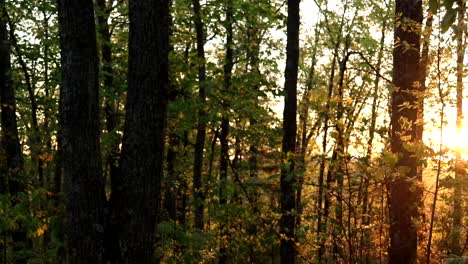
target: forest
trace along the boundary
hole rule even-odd
[[[318,263],[388,263],[392,264],[435,263],[468,263],[468,188],[463,187],[468,183],[468,121],[464,119],[467,33],[467,0],[53,0],[0,0],[0,263],[140,264],[171,263]]]

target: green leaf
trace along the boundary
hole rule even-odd
[[[445,33],[453,24],[455,22],[457,15],[457,13],[455,9],[449,8],[451,9],[447,9],[447,11],[443,18],[441,23],[442,31],[443,32]]]

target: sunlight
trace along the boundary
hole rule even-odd
[[[462,128],[458,130],[455,126],[451,126],[446,128],[445,129],[443,137],[444,145],[450,149],[450,150],[458,152],[462,155],[463,158],[468,158],[468,125],[464,123],[462,127]]]

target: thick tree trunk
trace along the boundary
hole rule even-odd
[[[296,120],[297,104],[297,85],[299,52],[299,27],[300,23],[299,8],[299,0],[288,0],[287,37],[287,55],[285,73],[285,83],[284,87],[285,93],[285,103],[283,115],[283,133],[282,148],[284,164],[282,163],[280,185],[280,202],[281,206],[280,233],[281,234],[280,247],[281,263],[285,264],[287,263],[291,264],[295,263],[296,250],[295,249],[295,215],[294,211],[296,207],[295,187],[294,186],[296,179],[294,174],[295,160],[295,153],[297,126]]]
[[[420,50],[420,31],[412,29],[421,27],[422,19],[422,0],[396,0],[396,22],[394,35],[395,43],[393,54],[393,83],[396,89],[392,92],[391,133],[391,151],[399,156],[394,175],[390,184],[390,199],[389,203],[390,217],[390,238],[389,263],[417,263],[417,232],[416,221],[419,215],[418,209],[421,198],[421,190],[417,185],[420,180],[418,176],[418,161],[415,153],[405,148],[404,144],[419,144],[418,135],[418,107],[419,101],[416,93],[420,88],[420,79],[421,73],[419,48]]]
[[[111,195],[112,216],[117,225],[120,254],[123,263],[155,263],[154,251],[156,243],[155,236],[155,230],[160,210],[161,194],[161,184],[164,148],[164,135],[168,97],[169,80],[168,67],[170,21],[168,1],[132,0],[129,3],[129,16],[130,20],[129,37],[129,58],[127,104],[120,164],[121,168],[116,180],[111,184],[116,184]]]
[[[206,94],[206,78],[205,55],[204,47],[205,39],[204,28],[201,15],[201,9],[199,0],[193,0],[192,3],[193,7],[197,44],[197,54],[199,97],[199,104],[197,132],[194,154],[193,185],[194,190],[193,195],[195,206],[195,227],[200,230],[203,230],[204,226],[204,202],[202,174],[203,170],[203,158],[206,134],[207,115],[205,110]]]
[[[101,167],[99,135],[98,72],[98,59],[97,54],[93,4],[92,0],[60,0],[58,5],[59,13],[59,26],[61,45],[62,79],[60,102],[60,113],[62,156],[65,183],[66,203],[66,222],[65,226],[68,263],[103,263],[104,216],[104,205],[105,201],[104,186],[104,181],[101,175]]]

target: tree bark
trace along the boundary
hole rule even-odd
[[[390,236],[389,263],[417,263],[417,229],[415,221],[419,215],[418,207],[421,200],[421,190],[417,185],[420,181],[418,174],[418,159],[414,152],[405,147],[405,144],[419,144],[418,135],[418,108],[419,100],[416,93],[421,87],[420,78],[421,74],[420,61],[420,29],[422,21],[422,2],[418,0],[396,0],[396,21],[394,35],[395,42],[393,53],[393,80],[394,88],[391,99],[391,151],[399,157],[395,169],[395,173],[390,183],[390,199],[389,203],[390,225]]]
[[[164,148],[164,134],[168,99],[169,79],[169,69],[168,65],[170,24],[169,1],[129,0],[129,55],[127,104],[120,164],[120,171],[115,182],[116,186],[111,194],[112,222],[117,223],[118,241],[122,263],[156,263],[154,255],[156,241],[155,236],[155,230],[160,210],[161,196],[161,184]]]
[[[291,264],[295,263],[296,250],[295,249],[295,215],[296,201],[294,184],[296,179],[294,174],[295,160],[295,153],[297,126],[296,120],[297,104],[297,85],[299,52],[299,27],[300,23],[299,6],[299,0],[288,0],[287,37],[285,79],[284,89],[285,93],[285,100],[283,116],[283,131],[282,150],[283,162],[281,170],[280,187],[280,200],[281,208],[280,231],[281,236],[280,243],[280,249],[281,263],[285,264],[287,263]]]
[[[101,166],[99,136],[98,71],[98,63],[93,4],[92,0],[59,0],[58,8],[59,12],[59,25],[61,49],[62,75],[62,84],[60,90],[60,121],[61,127],[60,134],[62,149],[62,162],[65,182],[66,204],[66,222],[65,226],[68,263],[103,263],[104,213],[105,196],[104,191],[104,181],[101,175]]]

